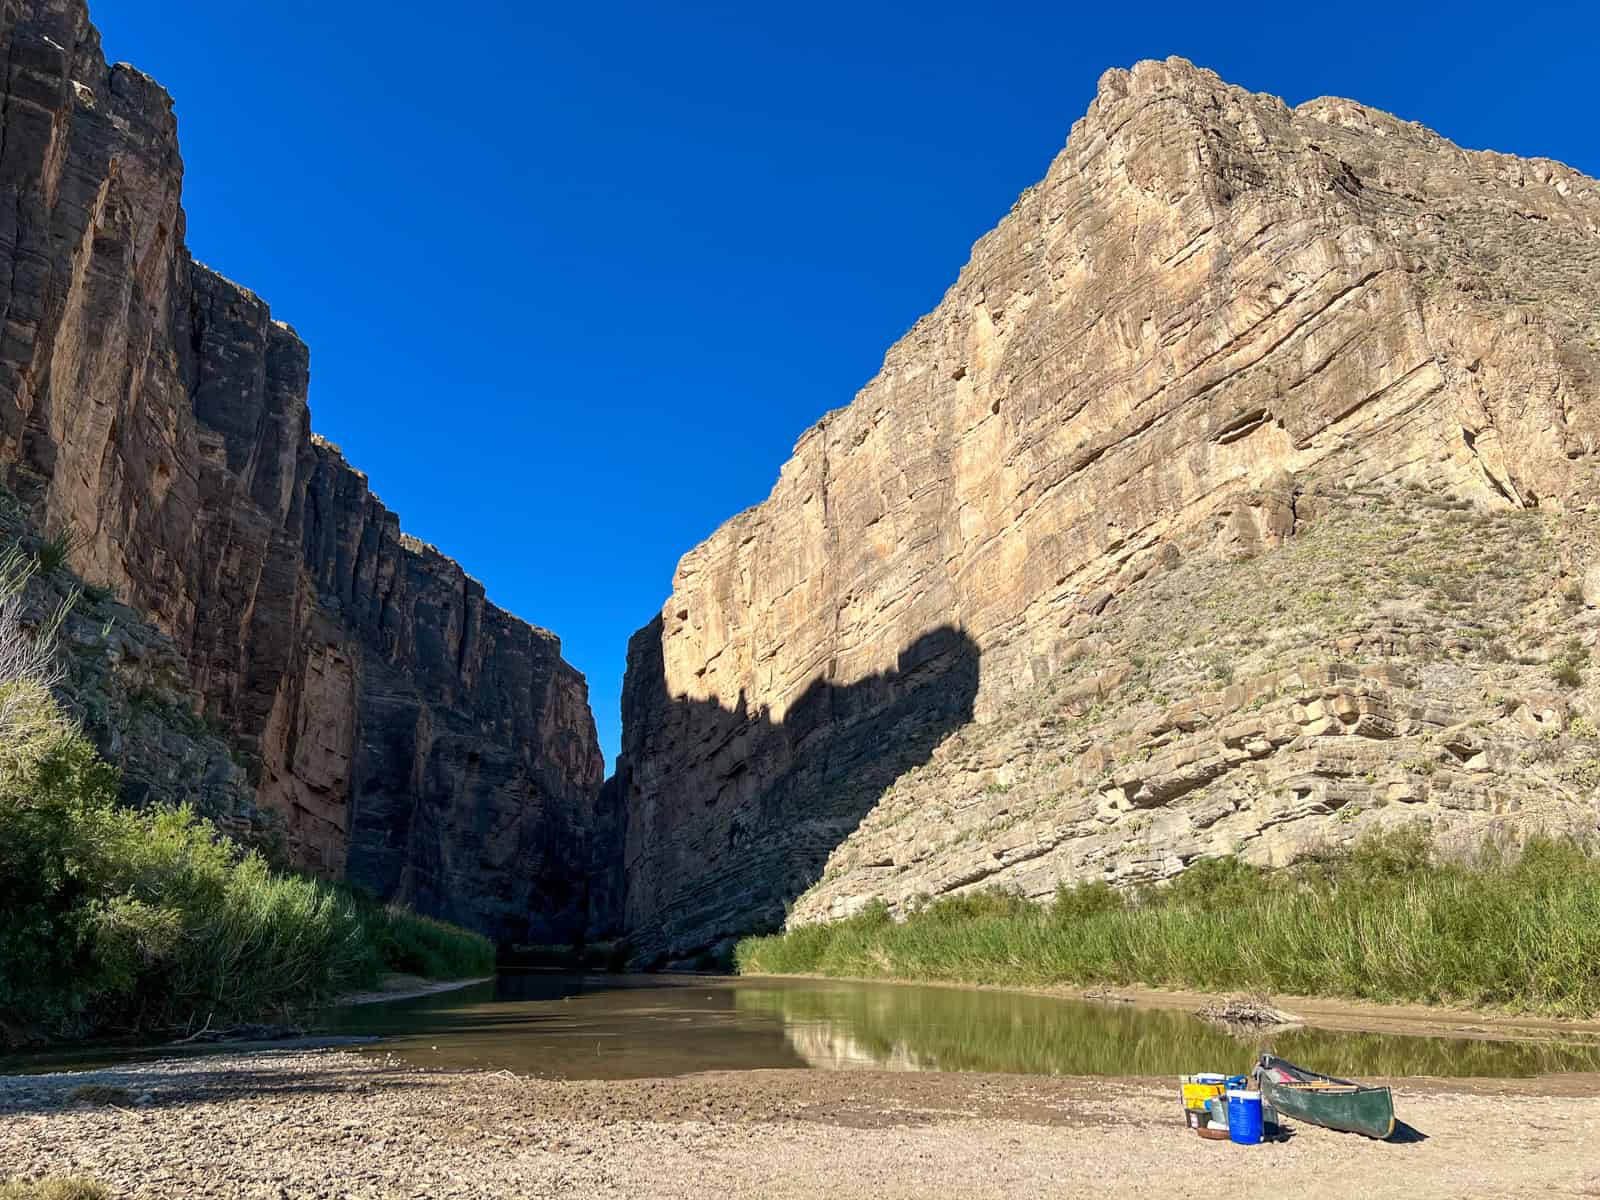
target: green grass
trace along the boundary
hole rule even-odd
[[[1422,832],[1415,831],[1364,842],[1351,853],[1268,875],[1232,858],[1199,863],[1169,885],[1122,894],[1100,884],[1062,890],[1048,905],[994,892],[938,900],[897,923],[880,903],[849,920],[743,940],[735,956],[741,973],[810,974],[1032,986],[1059,984],[1137,984],[1221,991],[1258,987],[1286,994],[1335,996],[1394,1002],[1453,1003],[1582,1016],[1600,1011],[1600,863],[1575,844],[1535,839],[1518,854],[1485,849],[1472,863],[1435,862]]]
[[[488,938],[445,922],[418,915],[398,906],[380,904],[368,896],[351,891],[353,902],[363,929],[363,936],[385,971],[400,972],[438,979],[459,979],[494,974],[497,949]]]
[[[104,1185],[85,1177],[52,1176],[36,1181],[15,1180],[0,1182],[0,1200],[110,1200],[111,1193]]]

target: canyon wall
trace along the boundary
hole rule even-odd
[[[1286,624],[1259,634],[1304,667],[1259,661],[1260,687],[1204,704],[1216,681],[1179,671],[1175,696],[1156,691],[1137,641],[1109,628],[1177,564],[1232,563],[1281,552],[1323,513],[1371,523],[1366,500],[1318,498],[1323,488],[1355,486],[1468,506],[1580,517],[1595,498],[1594,455],[1600,433],[1600,184],[1554,162],[1466,151],[1427,130],[1344,99],[1291,107],[1171,59],[1110,72],[1046,175],[977,246],[943,301],[888,352],[880,375],[801,437],[768,500],[734,518],[682,559],[662,613],[630,643],[616,800],[625,810],[626,918],[644,957],[681,955],[766,925],[802,894],[798,919],[842,914],[865,902],[1013,882],[1036,895],[1073,878],[1161,878],[1199,855],[1252,847],[1268,859],[1322,831],[1348,796],[1326,780],[1349,775],[1374,795],[1334,832],[1358,832],[1389,802],[1378,759],[1267,761],[1279,749],[1310,750],[1353,729],[1422,742],[1455,765],[1489,759],[1463,734],[1457,755],[1430,740],[1468,717],[1426,701],[1426,674],[1344,676],[1324,659],[1382,659],[1449,642],[1448,631],[1383,626],[1385,597],[1285,641]],[[1161,602],[1135,624],[1148,635],[1230,630],[1194,619],[1229,585],[1200,572],[1207,585]],[[998,835],[1018,762],[1057,770],[1076,762],[1029,814],[1020,849]],[[1193,734],[1185,783],[1156,789],[1105,749],[1149,757]],[[1218,731],[1268,692],[1299,708],[1231,743]],[[1134,740],[1137,723],[1186,698],[1202,708]],[[1065,684],[1056,708],[1018,720],[1016,703]],[[933,633],[961,649],[927,662],[916,649]],[[1574,566],[1564,550],[1537,587],[1555,590]],[[1582,523],[1538,536],[1592,545]],[[919,690],[933,705],[906,696],[906,653]],[[1593,798],[1580,787],[1573,800],[1593,825]],[[898,734],[908,724],[929,731],[930,746]],[[1556,713],[1536,696],[1512,709]],[[1193,658],[1206,649],[1191,639],[1172,653]],[[1399,716],[1359,723],[1373,707]],[[1272,580],[1293,594],[1303,575]],[[1117,727],[1096,723],[1123,704]]]
[[[71,535],[71,566],[98,594],[69,628],[77,706],[105,752],[124,767],[130,802],[190,798],[232,829],[280,828],[292,860],[515,943],[623,933],[644,962],[721,950],[738,933],[999,884],[1042,897],[1061,882],[1159,880],[1208,855],[1237,852],[1270,864],[1404,821],[1425,820],[1442,840],[1600,829],[1600,701],[1586,673],[1600,606],[1600,184],[1554,162],[1463,150],[1424,128],[1340,99],[1289,107],[1174,59],[1110,73],[1045,176],[983,240],[941,303],[890,350],[878,378],[802,436],[771,494],[684,557],[663,610],[629,642],[619,769],[605,787],[583,678],[561,659],[558,639],[501,611],[443,554],[410,538],[337,449],[310,433],[307,348],[257,297],[188,256],[173,105],[152,79],[105,60],[81,0],[0,0],[0,525],[19,536]]]
[[[310,434],[307,347],[250,292],[191,260],[184,246],[181,161],[171,100],[154,81],[126,64],[107,65],[82,0],[5,0],[0,6],[4,93],[0,117],[0,426],[0,472],[37,529],[79,538],[70,563],[79,576],[111,590],[169,641],[206,722],[223,732],[249,775],[257,807],[280,816],[294,862],[511,941],[579,938],[589,919],[588,876],[610,849],[595,839],[602,766],[583,677],[561,659],[559,639],[496,608],[455,562],[411,538],[335,448]]]

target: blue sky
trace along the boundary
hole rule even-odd
[[[1464,146],[1554,157],[1600,175],[1600,108],[1595,99],[1600,6],[1589,4],[1320,5],[1072,4],[582,4],[164,0],[90,0],[109,57],[136,63],[175,94],[184,149],[189,242],[196,256],[260,293],[311,345],[313,426],[342,447],[410,531],[458,558],[501,605],[561,635],[566,658],[586,673],[608,762],[619,742],[618,700],[628,635],[660,610],[678,558],[731,514],[764,498],[800,432],[873,376],[888,345],[940,299],[976,241],[1046,169],[1106,68],[1179,53],[1239,84],[1297,101],[1334,93],[1426,123]]]

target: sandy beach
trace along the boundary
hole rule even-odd
[[[1407,1142],[1383,1143],[1301,1126],[1284,1142],[1252,1148],[1202,1141],[1183,1128],[1169,1081],[889,1072],[759,1071],[620,1082],[559,1082],[491,1072],[429,1073],[380,1054],[331,1050],[220,1056],[92,1072],[0,1078],[0,1160],[9,1176],[89,1173],[127,1197],[373,1198],[414,1197],[872,1197],[1155,1196],[1280,1195],[1288,1180],[1297,1196],[1405,1196],[1407,1200],[1508,1195],[1600,1195],[1600,1075],[1574,1075],[1525,1080],[1396,1080],[1397,1112],[1416,1134]],[[96,1105],[72,1097],[86,1083],[125,1090]]]

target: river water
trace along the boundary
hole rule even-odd
[[[1326,1073],[1354,1076],[1513,1076],[1600,1068],[1600,1043],[1492,1040],[1301,1029],[1237,1035],[1182,1012],[997,991],[802,979],[589,975],[520,971],[468,989],[335,1011],[320,1026],[329,1033],[382,1036],[367,1052],[389,1053],[421,1067],[496,1069],[559,1078],[623,1079],[719,1070],[794,1068],[983,1071],[1080,1075],[1166,1075],[1211,1070],[1243,1073],[1263,1048]]]

